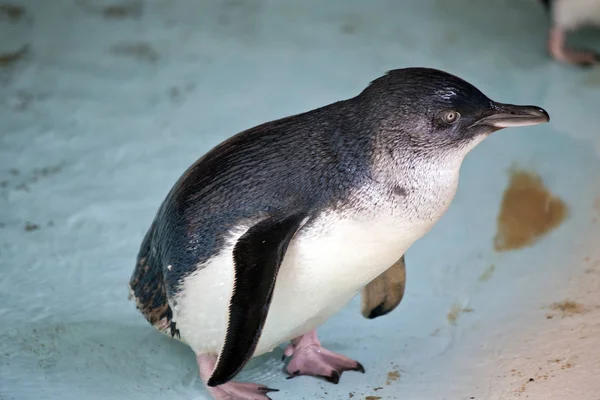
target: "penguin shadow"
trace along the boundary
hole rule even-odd
[[[182,390],[192,385],[197,374],[197,368],[194,355],[188,347],[157,332],[141,324],[131,324],[107,321],[91,321],[75,323],[39,323],[0,334],[0,351],[5,361],[0,367],[0,375],[19,377],[24,380],[37,377],[41,377],[52,386],[69,385],[71,381],[91,392],[101,394],[104,390],[123,391],[162,387],[171,390]]]
[[[21,382],[23,388],[28,387],[28,380],[40,379],[51,386],[56,389],[77,382],[78,387],[98,395],[115,393],[148,394],[155,395],[156,391],[196,395],[204,394],[204,388],[199,376],[194,353],[187,345],[160,333],[144,323],[129,323],[125,321],[88,321],[88,322],[33,324],[0,333],[0,354],[3,361],[0,365],[0,376],[9,377],[11,382]],[[283,349],[278,347],[272,352],[252,360],[236,379],[252,381],[257,380],[267,384],[285,379],[282,372],[285,365],[282,361]]]

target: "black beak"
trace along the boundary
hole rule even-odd
[[[548,113],[540,107],[534,106],[524,106],[498,103],[494,103],[494,110],[492,111],[471,126],[484,125],[492,127],[496,130],[512,127],[519,127],[531,125],[535,125],[549,122],[550,118]]]

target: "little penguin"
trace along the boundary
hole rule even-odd
[[[187,344],[195,352],[201,380],[214,399],[264,400],[274,390],[264,385],[233,380],[251,358],[260,356],[289,341],[284,351],[288,376],[311,375],[337,384],[343,371],[365,371],[361,363],[323,348],[315,330],[373,282],[378,282],[374,292],[400,291],[389,300],[383,295],[380,302],[363,302],[363,315],[372,318],[386,313],[397,304],[404,290],[404,253],[433,227],[450,205],[457,189],[461,164],[468,152],[493,132],[506,128],[546,123],[551,118],[541,107],[505,104],[493,101],[470,83],[450,73],[431,68],[413,67],[393,70],[376,79],[354,97],[246,129],[221,143],[191,165],[174,184],[159,208],[141,244],[129,287],[138,309],[154,328]]]
[[[568,33],[583,26],[595,26],[600,27],[600,0],[540,0],[547,11],[550,14],[552,27],[549,31],[547,44],[549,53],[555,60],[569,64],[583,66],[589,66],[600,62],[600,55],[591,51],[574,50],[566,45],[566,38]]]

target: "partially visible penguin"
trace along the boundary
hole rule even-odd
[[[427,233],[446,211],[456,192],[461,164],[469,151],[493,132],[508,127],[532,125],[550,121],[547,112],[539,107],[496,103],[471,84],[446,72],[425,68],[396,69],[373,81],[357,96],[309,111],[256,126],[231,137],[200,158],[178,179],[160,207],[142,243],[134,273],[129,284],[138,309],[155,328],[188,344],[196,354],[200,377],[215,399],[264,400],[272,389],[259,384],[232,381],[249,360],[291,340],[283,353],[290,358],[286,368],[289,376],[312,375],[337,383],[343,371],[365,371],[359,362],[321,347],[315,330],[373,281],[385,287],[388,270],[396,280],[404,270],[404,253],[417,240]],[[387,303],[364,305],[363,316],[378,316],[393,308],[399,295]],[[404,290],[404,284],[391,283],[390,290]]]
[[[566,45],[567,34],[581,27],[588,26],[596,26],[600,27],[600,0],[540,0],[551,16],[552,26],[548,35],[548,50],[552,57],[558,61],[574,65],[587,66],[600,62],[600,57],[596,52],[588,51],[574,50]]]

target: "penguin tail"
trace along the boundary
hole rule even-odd
[[[163,277],[163,270],[161,262],[154,257],[151,251],[152,238],[154,230],[154,223],[145,235],[137,257],[136,266],[129,282],[129,299],[135,299],[137,308],[149,323],[162,333],[175,337],[180,338],[180,334],[173,320],[173,313],[168,301],[166,286]]]

